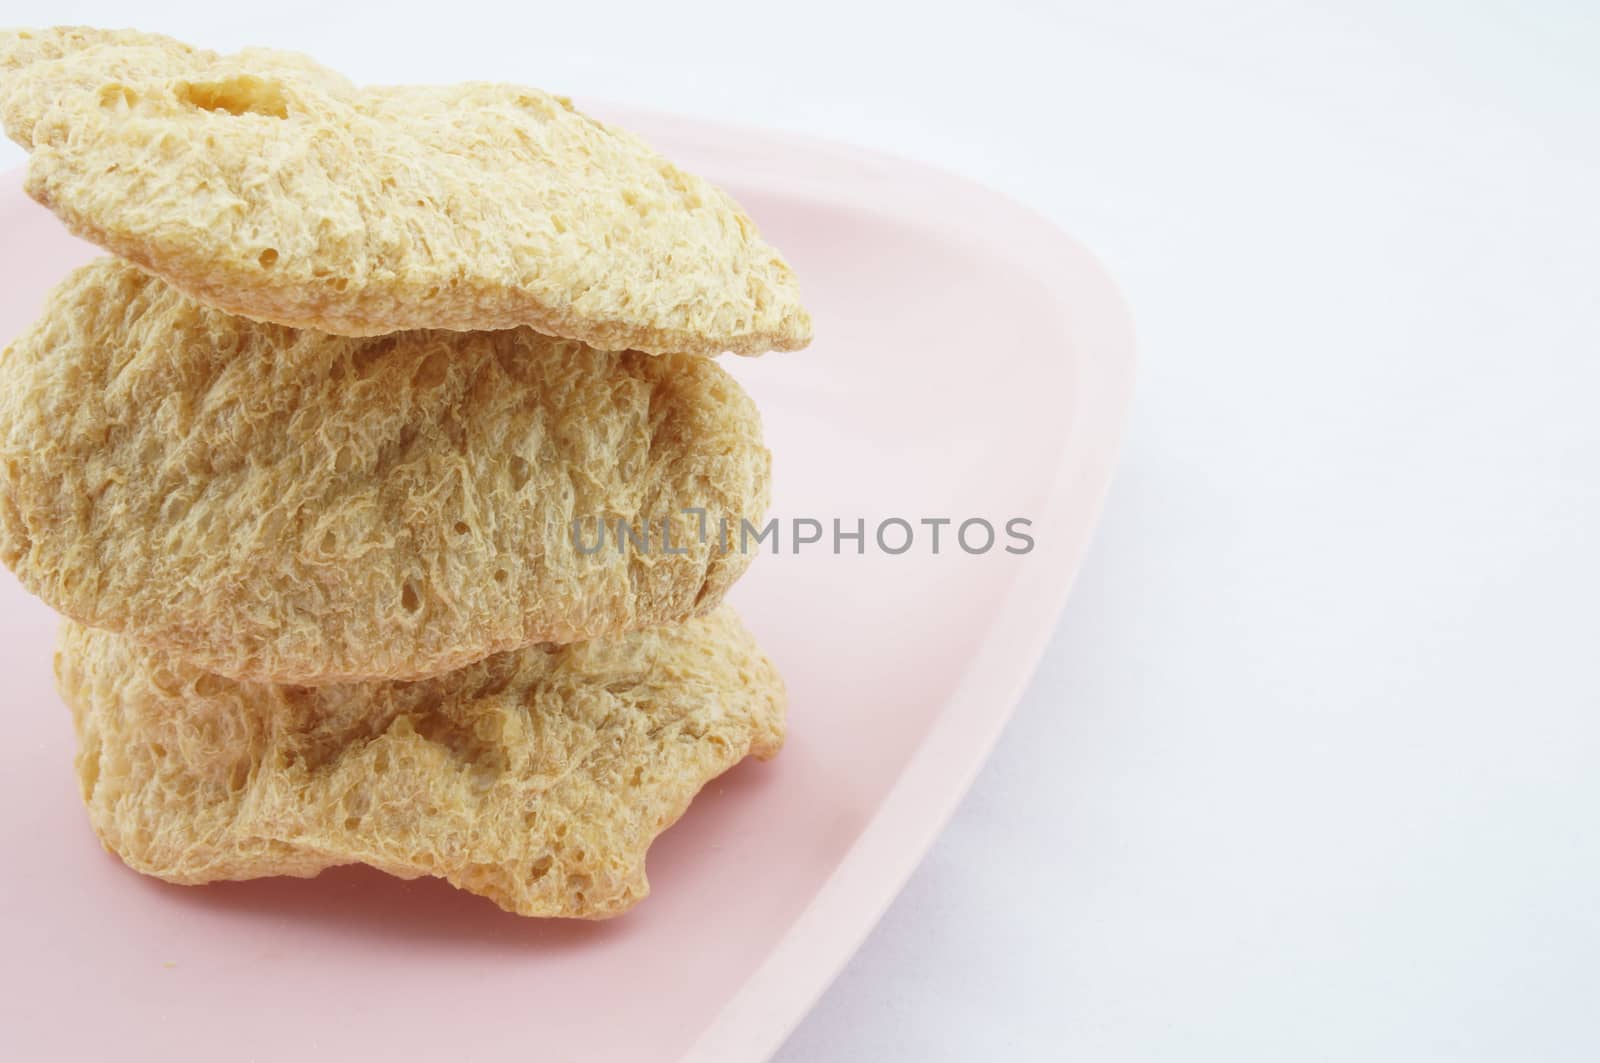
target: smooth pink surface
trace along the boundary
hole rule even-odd
[[[51,685],[52,613],[0,575],[0,666],[6,675],[8,732],[0,751],[0,939],[7,945],[0,991],[0,1050],[13,1059],[61,1054],[167,1060],[255,1058],[750,1060],[770,1053],[849,956],[915,865],[967,786],[1028,679],[1087,543],[1107,483],[1132,386],[1132,340],[1125,310],[1090,256],[1040,218],[983,189],[913,163],[775,135],[626,112],[618,116],[684,164],[729,187],[799,270],[818,336],[807,352],[725,362],[761,405],[775,462],[774,516],[874,524],[883,517],[1031,517],[1037,549],[1025,556],[944,550],[838,556],[817,547],[760,559],[733,597],[790,682],[790,743],[773,764],[747,763],[713,784],[649,855],[653,895],[632,913],[608,924],[520,920],[434,879],[405,883],[359,867],[333,870],[318,878],[180,888],[135,875],[97,845],[82,811],[71,766],[71,724]],[[66,269],[93,254],[23,196],[15,173],[0,186],[0,338],[15,335]]]

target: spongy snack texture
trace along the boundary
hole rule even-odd
[[[104,258],[72,274],[52,295],[44,315],[0,357],[0,556],[29,590],[80,623],[117,630],[227,676],[294,683],[420,678],[533,642],[571,642],[683,619],[713,609],[752,558],[718,527],[759,521],[767,507],[770,463],[755,408],[733,379],[710,358],[601,352],[522,329],[485,333],[419,331],[375,339],[342,338],[252,322],[201,306],[127,263]],[[613,522],[599,551],[600,521]],[[618,536],[618,519],[640,538]]]
[[[60,689],[73,711],[79,742],[76,766],[92,825],[106,847],[135,869],[182,885],[276,875],[311,876],[330,866],[361,862],[402,877],[437,876],[522,915],[603,918],[620,913],[646,895],[645,854],[652,840],[682,814],[700,787],[748,755],[769,759],[782,743],[785,698],[780,678],[728,607],[701,619],[573,646],[524,648],[427,681],[298,687],[228,681],[114,634],[65,623],[55,663]]]
[[[439,87],[357,87],[302,56],[260,49],[224,56],[152,34],[57,28],[0,32],[0,116],[10,137],[32,152],[26,184],[29,194],[55,211],[73,232],[143,266],[200,301],[251,318],[357,337],[415,328],[498,329],[525,325],[603,349],[704,354],[795,349],[809,342],[811,326],[792,271],[733,200],[707,181],[679,170],[635,137],[579,114],[567,100],[535,89],[484,83]]]

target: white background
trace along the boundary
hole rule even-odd
[[[1133,303],[1143,355],[1133,424],[1099,538],[1037,680],[965,806],[884,922],[779,1057],[783,1060],[1593,1060],[1600,1057],[1600,359],[1600,17],[1581,3],[980,4],[879,7],[860,2],[599,5],[526,3],[27,4],[5,0],[0,25],[76,21],[164,30],[210,45],[276,44],[308,50],[360,80],[488,78],[529,82],[578,95],[821,134],[918,158],[973,176],[1042,210],[1101,254]]]

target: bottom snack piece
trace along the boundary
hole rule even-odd
[[[560,647],[532,646],[427,680],[300,687],[226,680],[111,633],[65,623],[56,656],[57,683],[74,716],[80,746],[76,764],[92,825],[105,846],[136,870],[182,885],[277,875],[310,877],[331,866],[362,862],[403,878],[436,875],[522,915],[605,918],[625,911],[649,892],[643,863],[650,842],[679,817],[702,786],[749,754],[768,760],[782,744],[785,703],[782,681],[730,607],[684,624]]]

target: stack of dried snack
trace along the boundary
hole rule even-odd
[[[645,895],[644,852],[707,781],[749,754],[770,758],[783,740],[783,683],[721,598],[749,560],[703,528],[760,521],[768,501],[770,464],[753,404],[709,355],[803,347],[811,331],[790,269],[727,195],[554,96],[508,85],[358,88],[299,55],[254,50],[226,57],[141,32],[60,29],[0,33],[0,115],[10,136],[32,152],[26,189],[77,234],[115,253],[71,275],[0,359],[0,555],[27,587],[65,615],[56,672],[79,731],[78,769],[92,824],[105,845],[137,870],[179,883],[315,873],[356,861],[402,876],[437,875],[523,915],[612,916]]]

